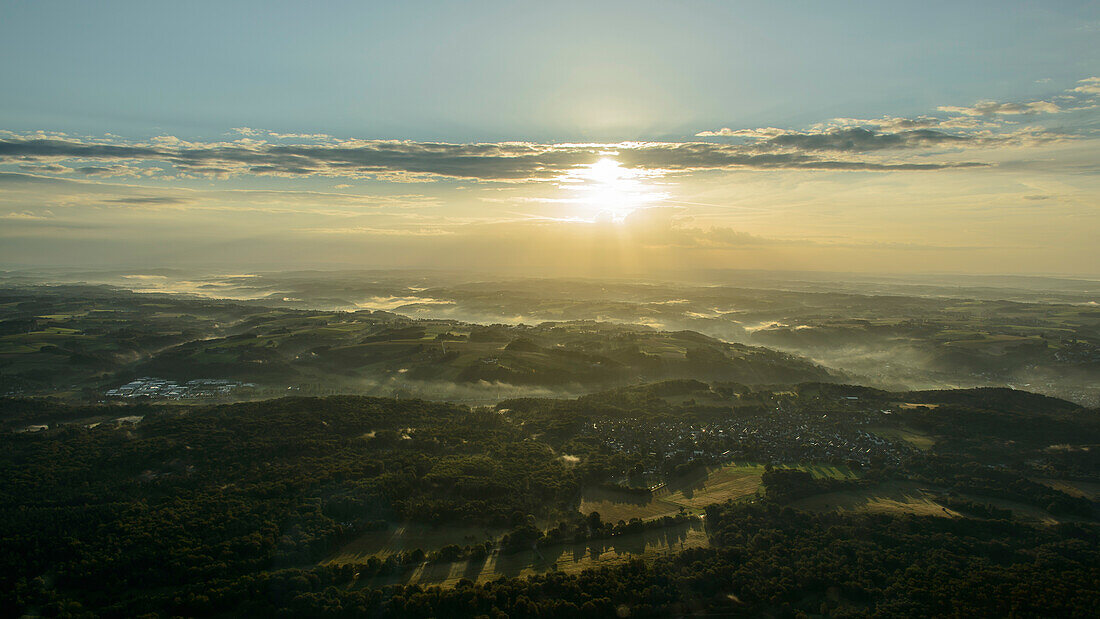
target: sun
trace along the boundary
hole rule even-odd
[[[620,163],[613,159],[604,157],[592,164],[588,165],[581,175],[596,182],[601,183],[612,184],[621,180],[627,176],[628,172]]]
[[[653,174],[646,171],[627,168],[614,158],[604,157],[591,164],[579,166],[562,177],[560,186],[574,193],[576,198],[569,200],[582,207],[581,218],[595,222],[623,223],[630,214],[649,203],[666,198],[666,194],[655,191],[644,181]]]

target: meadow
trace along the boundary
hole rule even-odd
[[[587,488],[583,491],[580,509],[582,513],[598,512],[605,521],[628,521],[632,518],[651,519],[683,512],[701,514],[706,506],[731,500],[744,500],[757,496],[765,466],[758,463],[731,463],[714,467],[671,481],[648,495],[643,495],[601,487]],[[807,464],[790,467],[809,472],[816,478],[855,479],[857,475],[846,467],[823,464]]]
[[[650,560],[679,552],[686,549],[710,546],[708,537],[701,522],[687,523],[578,544],[562,544],[508,554],[495,553],[483,560],[434,563],[422,563],[398,574],[374,578],[356,583],[356,586],[379,586],[387,584],[412,584],[453,586],[463,579],[479,582],[493,581],[501,577],[513,578],[553,572],[576,574],[591,568],[612,566],[636,559]],[[361,561],[360,557],[341,554],[327,562],[336,564]]]

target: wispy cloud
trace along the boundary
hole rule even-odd
[[[976,148],[1035,145],[1075,137],[1062,126],[1056,131],[1037,124],[1019,124],[1021,119],[1037,120],[1042,117],[1097,108],[1100,91],[1100,78],[1092,77],[1079,81],[1077,85],[1049,99],[1018,102],[980,101],[971,105],[944,105],[937,108],[939,114],[929,114],[911,118],[888,116],[868,119],[852,118],[836,118],[798,130],[773,127],[751,128],[724,128],[700,131],[694,136],[704,138],[728,138],[756,151],[868,153],[878,151],[899,151]]]
[[[1100,94],[1100,77],[1091,77],[1079,81],[1078,86],[1073,89],[1073,92],[1087,94]]]
[[[191,200],[179,197],[169,196],[134,196],[132,197],[123,197],[110,199],[103,201],[109,204],[130,205],[139,205],[143,206],[154,205],[172,205],[183,204],[191,201]]]
[[[1035,101],[1023,103],[986,101],[982,101],[970,106],[941,106],[937,109],[945,112],[961,114],[969,116],[1016,115],[1051,114],[1056,114],[1064,111],[1062,107],[1052,101]]]

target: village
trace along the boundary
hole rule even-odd
[[[224,379],[194,379],[181,384],[170,380],[152,377],[140,377],[119,387],[107,390],[104,394],[110,398],[126,398],[130,399],[141,398],[178,400],[193,399],[208,399],[229,397],[242,390],[256,388],[256,384]]]
[[[806,462],[821,462],[865,466],[873,463],[895,466],[914,453],[914,448],[906,442],[894,441],[866,430],[876,419],[891,414],[885,411],[870,411],[861,415],[845,415],[842,422],[826,413],[777,408],[766,415],[735,417],[707,422],[691,421],[655,421],[633,418],[596,421],[581,428],[581,436],[596,437],[608,450],[641,455],[646,463],[643,473],[648,476],[670,474],[691,466],[745,460],[776,464],[794,464]]]

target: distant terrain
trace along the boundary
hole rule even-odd
[[[360,393],[490,400],[520,393],[569,393],[672,378],[719,379],[754,384],[767,384],[840,379],[843,375],[794,355],[756,346],[726,342],[691,331],[661,331],[652,327],[590,321],[550,322],[533,325],[479,325],[444,319],[417,319],[383,311],[321,311],[272,308],[260,304],[119,291],[101,287],[71,286],[0,290],[0,389],[9,395],[53,394],[95,400],[129,381],[145,377],[175,381],[226,380],[251,383],[236,395],[298,393]]]
[[[130,290],[188,296],[197,306],[200,299],[230,299],[258,314],[258,307],[358,314],[354,320],[365,321],[366,311],[414,318],[453,321],[456,336],[473,324],[510,326],[513,340],[524,328],[552,323],[599,324],[606,336],[612,325],[670,333],[689,331],[727,342],[785,352],[818,365],[837,379],[891,389],[909,389],[1002,386],[1049,394],[1092,406],[1100,405],[1100,281],[1064,278],[951,276],[872,277],[843,274],[716,272],[707,280],[694,279],[677,283],[624,280],[513,279],[459,272],[301,272],[212,275],[169,270],[142,272],[11,272],[0,275],[0,285],[12,292],[59,296],[106,295]],[[568,369],[550,359],[532,357],[498,369],[490,364],[462,375],[500,385],[555,385],[561,395],[582,393],[595,383],[608,385],[689,375],[672,368],[660,375],[645,370],[645,360],[616,358],[607,346],[593,346],[582,351],[613,358],[618,368]],[[245,330],[224,316],[212,308],[196,313],[165,310],[159,320],[179,332],[196,327],[203,338],[245,334]],[[421,377],[452,382],[468,365],[477,348],[469,345],[463,358],[424,369]],[[333,325],[333,330],[350,329],[348,333],[319,332],[319,345],[349,346],[364,329]],[[817,380],[796,369],[731,379],[752,382]],[[45,282],[100,284],[108,288],[29,292]],[[478,399],[483,393],[420,391],[429,396]],[[392,393],[345,382],[340,389],[388,396]],[[536,343],[541,347],[576,346],[556,335]],[[361,364],[367,349],[344,351],[351,364]],[[5,351],[26,351],[35,342],[11,341]],[[274,323],[272,314],[255,322],[258,335]],[[54,338],[78,326],[52,322]],[[686,350],[691,345],[681,340],[662,351]],[[661,347],[642,344],[640,352],[662,354]],[[265,362],[263,356],[246,359],[254,369]],[[429,326],[424,337],[448,337]],[[287,353],[300,343],[275,342]],[[133,360],[147,358],[148,350],[137,350]],[[352,374],[379,378],[374,370]],[[187,342],[183,335],[170,342],[177,346]],[[163,302],[182,303],[184,298],[174,296]],[[189,315],[206,324],[188,323]],[[205,365],[216,359],[198,358]]]

